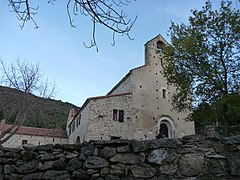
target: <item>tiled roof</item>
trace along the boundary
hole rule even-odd
[[[114,94],[110,94],[103,96],[99,96],[87,98],[90,100],[99,99],[113,97],[121,96],[126,95],[130,95],[133,93],[129,92],[125,92],[127,93]]]
[[[67,138],[67,136],[66,132],[61,130],[57,130],[42,128],[29,127],[25,126],[21,126],[17,132],[16,134],[29,135],[37,136],[54,137],[63,138]],[[2,130],[6,130],[8,128],[12,126],[8,124],[1,123],[0,126],[0,128],[1,132]]]

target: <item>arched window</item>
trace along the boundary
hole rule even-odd
[[[76,144],[80,144],[80,137],[78,136],[76,140]]]
[[[164,44],[162,41],[157,41],[157,52],[162,53]]]
[[[173,121],[170,117],[166,116],[163,116],[158,119],[158,125],[157,129],[158,129],[156,136],[157,139],[162,138],[174,138],[175,136],[175,130],[174,126]]]

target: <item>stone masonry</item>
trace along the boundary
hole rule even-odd
[[[186,136],[181,139],[165,139],[138,141],[134,140],[91,141],[87,143],[79,144],[44,145],[32,147],[26,146],[21,149],[0,148],[0,180],[16,180],[20,179],[27,180],[37,179],[50,180],[69,180],[73,179],[90,180],[141,180],[145,179],[158,180],[166,180],[175,179],[194,180],[202,179],[206,180],[217,179],[223,180],[228,179],[240,179],[240,136],[236,136],[222,139],[192,136]]]

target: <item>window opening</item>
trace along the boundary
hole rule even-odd
[[[82,124],[81,123],[81,113],[78,117],[78,125]]]
[[[113,121],[124,122],[124,110],[121,110],[113,109]]]
[[[117,136],[111,136],[111,140],[116,140],[121,138]]]
[[[123,110],[119,110],[119,120],[117,121],[121,122],[124,122],[124,111]]]
[[[22,145],[27,144],[28,141],[26,140],[22,140]]]
[[[161,66],[163,66],[163,59],[161,57],[160,60]]]
[[[117,121],[117,114],[118,110],[117,109],[113,109],[113,120],[116,121]]]
[[[165,123],[161,123],[163,124],[160,124],[160,131],[157,137],[158,138],[168,138],[168,128],[166,124]]]
[[[157,53],[162,53],[164,44],[162,41],[157,41]]]
[[[76,140],[76,144],[80,144],[80,137],[78,136]]]
[[[71,129],[71,125],[69,125],[69,135],[71,135],[72,130]]]
[[[75,129],[75,121],[73,121],[72,128],[72,133]]]
[[[166,89],[163,89],[162,92],[162,97],[165,98],[166,98]]]

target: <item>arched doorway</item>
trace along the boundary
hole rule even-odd
[[[80,137],[78,136],[76,140],[76,144],[80,144]]]
[[[160,124],[160,127],[159,138],[168,138],[168,128],[166,124],[165,123],[161,123],[163,124]]]
[[[175,138],[175,133],[173,121],[170,117],[166,116],[163,116],[159,118],[158,123],[158,129],[156,138],[158,139],[161,138]]]

